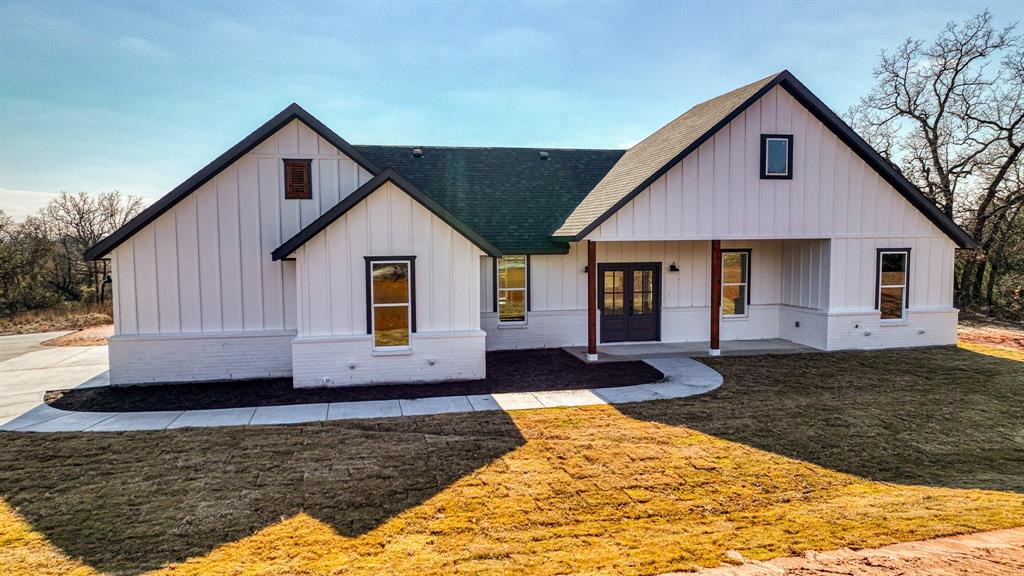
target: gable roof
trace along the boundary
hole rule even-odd
[[[422,153],[419,157],[413,156],[413,146],[373,146],[355,145],[356,149],[378,166],[393,168],[464,222],[478,231],[504,253],[567,253],[568,243],[551,238],[551,233],[594,187],[623,154],[623,150],[516,148],[417,147]],[[547,158],[541,158],[541,152],[546,152]]]
[[[273,260],[285,259],[306,242],[311,239],[383,185],[389,181],[416,200],[490,256],[500,256],[501,252],[482,236],[404,178],[391,168],[387,168],[365,183],[272,252]]]
[[[88,249],[84,254],[86,260],[96,260],[102,258],[136,232],[156,219],[180,201],[214,177],[225,168],[253,149],[284,126],[297,118],[320,136],[350,157],[354,161],[372,174],[376,174],[380,170],[346,141],[296,103],[292,103],[283,110],[164,196],[116,231]]]
[[[780,72],[698,104],[627,151],[553,234],[557,239],[580,240],[673,167],[775,86],[780,86],[788,92],[902,195],[960,247],[975,248],[977,243],[933,203],[892,164],[878,153],[788,71]]]

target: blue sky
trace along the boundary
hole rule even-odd
[[[990,6],[999,25],[1024,16],[1019,4],[992,2],[777,3],[759,2],[671,3],[306,3],[27,3],[5,0],[0,5],[0,208],[17,218],[37,209],[56,192],[120,190],[152,200],[161,196],[294,100],[352,143],[622,148],[638,141],[697,102],[782,69],[789,69],[835,110],[842,112],[868,89],[879,52],[910,36],[930,38],[949,20],[962,20]]]

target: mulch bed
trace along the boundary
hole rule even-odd
[[[44,401],[55,408],[72,411],[103,412],[127,412],[173,410],[189,410],[373,400],[409,399],[439,396],[614,387],[656,382],[664,377],[661,372],[641,361],[588,364],[559,349],[545,349],[487,352],[487,378],[481,380],[414,384],[387,384],[306,389],[294,389],[290,378],[228,382],[188,383],[117,387],[105,387],[48,391]]]

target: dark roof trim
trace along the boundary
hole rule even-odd
[[[390,181],[444,221],[490,256],[500,256],[501,252],[483,237],[413,185],[391,168],[386,168],[293,236],[272,252],[273,261],[285,259],[297,249],[371,194],[386,182]]]
[[[780,85],[827,127],[934,224],[962,248],[978,248],[977,242],[947,216],[897,169],[868,144],[850,127],[788,71],[784,70],[667,163],[644,181],[571,239],[575,241],[582,240],[602,223],[729,123],[774,87]]]
[[[146,209],[119,229],[88,249],[84,255],[87,260],[101,259],[139,230],[152,222],[194,191],[213,178],[225,168],[253,149],[281,128],[293,120],[298,119],[320,136],[336,147],[373,175],[379,172],[378,168],[346,141],[296,103],[290,105]]]

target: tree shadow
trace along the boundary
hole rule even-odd
[[[0,433],[0,495],[39,532],[70,557],[78,558],[100,571],[133,574],[206,554],[219,545],[235,541],[302,511],[332,527],[343,536],[354,537],[368,532],[399,513],[421,504],[461,478],[507,454],[526,442],[506,412],[494,412],[339,422],[295,426],[189,429],[156,432],[35,434],[29,433]]]
[[[1024,493],[1024,363],[980,354],[956,347],[906,350],[707,359],[701,360],[723,374],[724,386],[704,396],[679,400],[618,405],[620,412],[635,419],[691,428],[714,436],[872,480],[904,484],[959,488],[977,488]]]

